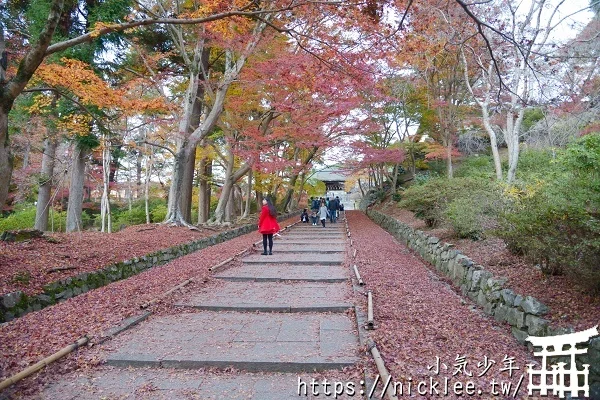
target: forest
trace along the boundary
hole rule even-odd
[[[297,209],[312,195],[323,195],[324,186],[311,177],[324,165],[336,164],[348,171],[348,181],[364,193],[374,190],[381,200],[389,196],[431,226],[449,224],[459,237],[481,238],[491,234],[501,237],[514,252],[524,255],[548,273],[582,276],[598,290],[600,146],[598,55],[600,2],[592,0],[581,4],[535,0],[523,5],[504,0],[473,4],[460,0],[430,1],[242,1],[25,0],[8,2],[0,7],[0,105],[0,202],[3,206],[0,231],[33,228],[43,231],[116,231],[135,224],[164,223],[192,228],[240,221],[254,213],[265,194],[273,198],[281,212]]]
[[[512,398],[526,398],[526,366],[540,365],[524,342],[534,337],[588,333],[589,354],[576,360],[589,366],[590,398],[600,398],[600,338],[595,338],[600,308],[600,0],[9,0],[0,6],[0,398],[214,398],[209,384],[221,385],[215,398],[283,398],[281,389],[292,389],[303,371],[346,381],[385,376],[417,382],[433,379],[432,366],[463,366],[449,378],[466,380],[467,358],[476,383],[491,399],[487,379],[516,386]],[[334,223],[335,205],[319,209],[331,219],[310,226],[299,221],[300,210],[334,190],[354,198]],[[267,235],[260,231],[259,213],[280,226]],[[332,187],[319,174],[333,170],[346,178]],[[508,373],[502,366],[520,364],[521,370]],[[571,345],[573,360],[583,347]],[[277,210],[261,205],[271,198]]]

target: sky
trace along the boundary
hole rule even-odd
[[[569,16],[566,21],[557,32],[561,39],[566,40],[573,39],[581,29],[590,22],[593,17],[593,12],[589,8],[590,0],[566,0],[560,7],[558,15],[562,18]],[[559,3],[559,0],[553,0],[549,3],[554,4]]]

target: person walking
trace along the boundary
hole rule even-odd
[[[314,197],[315,198],[311,198],[311,210],[315,212],[315,213],[318,212],[320,206],[320,202],[318,198]]]
[[[312,211],[311,216],[311,221],[313,226],[315,226],[317,225],[318,217],[318,213],[317,215],[318,207],[317,209]]]
[[[325,202],[324,199],[321,203],[321,206],[319,210],[319,217],[323,227],[325,227],[325,222],[329,213]]]
[[[308,223],[309,221],[309,216],[306,208],[304,208],[302,213],[301,216],[301,222],[304,223]]]
[[[263,235],[263,247],[264,251],[260,255],[272,255],[273,241],[273,235],[280,231],[280,227],[277,222],[277,212],[270,198],[267,198],[262,201],[263,206],[259,217],[258,228],[259,232]],[[267,251],[267,243],[269,251]]]
[[[337,206],[338,204],[336,200],[332,198],[329,202],[327,209],[329,210],[330,222],[335,224],[337,215],[336,216],[337,210]]]

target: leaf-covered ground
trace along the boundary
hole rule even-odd
[[[456,248],[497,276],[508,278],[506,286],[521,294],[526,294],[535,297],[550,307],[550,313],[544,317],[550,320],[554,326],[571,326],[578,330],[588,329],[600,323],[600,297],[595,297],[585,293],[581,288],[563,276],[548,276],[524,261],[521,257],[511,254],[502,240],[495,237],[490,237],[478,241],[456,238],[451,229],[443,228],[433,229],[426,227],[424,222],[414,217],[410,211],[397,207],[395,202],[389,202],[375,207],[380,211],[405,223],[416,229],[422,230],[447,242],[454,244]]]
[[[356,261],[368,289],[374,292],[376,329],[368,334],[376,341],[394,381],[403,382],[405,392],[411,382],[413,398],[511,398],[519,379],[524,376],[517,398],[525,398],[527,381],[526,364],[535,361],[525,347],[518,344],[506,327],[485,316],[468,300],[464,300],[424,262],[360,212],[347,212],[354,247],[348,249],[348,257],[357,249]],[[125,318],[140,313],[139,305],[157,296],[180,282],[193,276],[196,281],[171,297],[181,298],[213,282],[207,268],[249,247],[261,237],[256,233],[251,233],[183,257],[130,278],[90,292],[0,326],[0,379],[5,378],[87,334],[94,342],[100,333],[118,324]],[[98,346],[80,350],[10,389],[11,393],[34,396],[42,385],[61,376],[75,376],[100,363]],[[436,390],[443,391],[445,377],[449,382],[451,392],[455,384],[472,382],[476,391],[482,389],[482,395],[466,396],[449,395],[421,396],[415,393],[418,382],[427,382],[429,394],[431,383],[439,382]],[[511,385],[511,395],[490,396],[492,389],[501,392],[500,382]],[[173,312],[167,301],[151,307],[156,313]],[[359,295],[357,300],[363,309],[366,300]],[[291,219],[282,223],[282,227],[295,221]],[[516,367],[509,376],[508,366]],[[349,372],[353,375],[360,373],[357,369]],[[439,373],[434,373],[439,361]]]
[[[422,260],[396,241],[393,237],[360,212],[348,212],[348,221],[357,254],[356,261],[367,289],[372,290],[374,298],[374,315],[377,328],[369,334],[375,341],[394,380],[403,381],[406,389],[409,382],[442,382],[436,389],[441,390],[444,386],[444,378],[448,378],[450,387],[457,382],[473,382],[476,388],[475,398],[491,398],[492,382],[511,383],[513,393],[521,377],[525,376],[516,398],[526,397],[527,376],[526,367],[533,359],[524,346],[518,344],[506,327],[483,315],[472,302],[463,299],[445,282],[438,277]],[[501,369],[510,365],[520,368],[510,373]],[[440,398],[429,394],[418,398]],[[439,361],[439,374],[434,373]],[[455,394],[443,398],[459,398]],[[500,392],[500,385],[494,389]]]
[[[16,243],[0,242],[0,295],[19,290],[31,295],[42,292],[45,284],[82,273],[96,270],[113,263],[140,256],[162,249],[216,234],[226,228],[212,229],[201,228],[199,232],[183,227],[173,227],[156,225],[138,225],[129,227],[121,231],[109,234],[98,232],[56,233],[46,235],[52,240],[42,238]]]
[[[183,281],[192,277],[194,281],[189,289],[201,287],[210,279],[208,268],[248,248],[262,237],[256,231],[174,260],[162,266],[152,268],[137,275],[88,292],[58,304],[27,315],[0,326],[0,380],[7,378],[59,350],[87,334],[93,343],[105,331],[117,325],[124,319],[140,313],[140,305],[153,299]],[[73,368],[78,363],[84,367],[94,362],[94,356],[80,350],[76,355],[69,356],[50,370],[61,373]],[[39,384],[48,379],[49,372],[40,374],[24,381],[13,390],[28,392],[36,391]],[[127,253],[123,247],[120,256],[133,257],[133,245]],[[279,223],[282,227],[295,222],[296,217]],[[159,310],[164,306],[159,303],[152,307]],[[150,238],[149,242],[163,242]],[[144,247],[146,254],[150,247]],[[104,245],[100,242],[95,245]]]

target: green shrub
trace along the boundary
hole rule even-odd
[[[448,205],[457,198],[461,197],[473,192],[485,190],[489,185],[488,181],[472,178],[455,178],[451,180],[444,178],[431,178],[426,183],[419,185],[414,185],[407,189],[403,194],[403,199],[399,202],[399,206],[410,210],[414,212],[416,217],[424,220],[427,226],[432,227],[439,226],[442,222],[446,220],[446,213]]]
[[[13,230],[28,229],[32,229],[34,225],[36,212],[35,206],[28,205],[28,207],[14,212],[6,217],[0,219],[0,231]]]
[[[479,240],[484,238],[487,232],[497,226],[498,215],[501,211],[503,207],[502,197],[499,190],[468,192],[464,197],[458,197],[449,204],[445,212],[445,216],[458,236],[462,238],[468,238],[474,240]]]
[[[415,185],[421,185],[425,184],[431,180],[432,179],[438,178],[441,176],[435,172],[431,171],[422,171],[424,172],[419,172],[415,174],[414,179],[413,181]]]
[[[167,207],[168,206],[163,203],[154,207],[150,212],[151,216],[151,221],[155,223],[162,222],[166,219],[167,211],[168,211]],[[145,218],[144,221],[145,223]]]
[[[146,223],[145,199],[140,199],[133,202],[132,203],[131,211],[128,205],[121,207],[115,207],[111,203],[111,210],[112,224],[116,231],[117,229],[123,226],[137,225]],[[151,198],[148,204],[151,222],[157,223],[164,221],[167,211],[164,199],[158,198]],[[96,224],[99,227],[99,218]]]
[[[86,229],[91,227],[94,225],[95,219],[92,215],[85,210],[82,213],[81,217],[82,225],[82,229]],[[66,215],[65,217],[65,223],[66,221]]]
[[[468,177],[486,179],[494,179],[496,175],[492,157],[488,156],[472,156],[464,159],[456,169],[454,176],[457,177]]]
[[[445,186],[445,180],[440,178],[428,180],[425,183],[412,186],[405,191],[403,199],[398,204],[399,207],[407,208],[408,210],[413,211],[416,217],[424,220],[427,226],[434,227],[438,225],[442,219],[442,208],[443,196],[433,188]]]
[[[0,231],[27,229],[33,229],[35,223],[36,207],[30,204],[20,210],[15,212],[4,218],[0,218]],[[66,211],[59,211],[51,210],[49,214],[48,229],[49,231],[60,232],[64,232],[66,228]],[[94,219],[86,211],[82,211],[82,230],[93,225]]]
[[[517,179],[522,182],[532,182],[547,179],[549,175],[553,174],[558,171],[558,166],[556,164],[556,151],[548,150],[539,150],[529,149],[521,152],[519,158],[517,172]]]
[[[593,291],[600,292],[600,134],[586,136],[571,144],[566,150],[559,152],[551,167],[541,165],[539,170],[545,170],[545,180],[540,180],[534,185],[509,192],[511,203],[500,219],[501,224],[497,234],[505,240],[510,250],[523,254],[531,263],[539,264],[544,272],[550,274],[564,274]]]
[[[566,274],[595,290],[600,290],[600,220],[578,204],[571,203],[568,198],[554,196],[550,187],[545,187],[534,195],[515,201],[511,211],[502,216],[501,227],[498,231],[499,236],[504,239],[511,250],[523,254],[530,262],[540,265],[545,274]]]
[[[375,194],[377,199],[377,201],[381,202],[384,201],[387,196],[387,191],[383,189],[377,189]]]
[[[131,211],[127,208],[119,211],[114,214],[112,223],[116,227],[123,225],[128,226],[133,225],[142,224],[146,223],[146,218],[145,207],[132,207]]]

